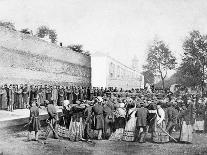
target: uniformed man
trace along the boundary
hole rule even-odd
[[[148,109],[144,107],[144,105],[143,100],[140,104],[140,107],[138,107],[136,112],[135,117],[137,117],[136,126],[136,133],[135,137],[136,136],[135,140],[137,140],[141,143],[145,143],[145,139],[147,131],[147,123]],[[143,130],[140,135],[139,137],[139,134],[141,127]]]
[[[49,104],[47,106],[47,110],[49,117],[48,122],[49,120],[50,125],[53,127],[54,131],[53,132],[54,138],[57,139],[59,138],[57,134],[57,132],[54,132],[55,131],[58,131],[56,129],[56,125],[58,120],[58,116],[57,111],[54,105],[53,100],[50,101],[50,102],[46,100],[46,104]],[[47,137],[49,134],[48,132],[48,134]]]

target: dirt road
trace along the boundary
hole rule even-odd
[[[94,143],[78,142],[71,142],[67,140],[59,140],[48,138],[45,142],[43,139],[44,131],[41,132],[40,137],[40,141],[38,142],[34,141],[26,142],[27,136],[27,132],[21,130],[21,127],[19,127],[14,130],[7,129],[9,130],[4,130],[0,131],[0,155],[3,151],[3,155],[68,155],[70,154],[83,155],[129,155],[133,154],[140,155],[168,155],[166,154],[175,155],[181,154],[192,155],[203,155],[207,154],[207,134],[194,134],[194,139],[193,144],[181,144],[177,143],[157,144],[152,143],[148,142],[144,144],[140,144],[136,142],[115,142],[104,140],[99,141],[95,140]],[[176,133],[174,136],[178,136]]]

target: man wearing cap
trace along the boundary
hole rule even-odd
[[[54,105],[57,106],[58,95],[58,91],[56,86],[53,86],[52,93],[52,98],[50,98],[54,101]]]
[[[84,138],[88,140],[90,138],[90,134],[92,122],[92,115],[93,101],[88,101],[87,103],[88,105],[85,110],[84,112],[85,120],[86,118],[85,122],[87,123],[85,123],[84,134]]]
[[[9,88],[9,98],[8,111],[12,111],[11,112],[13,111],[14,101],[14,90],[12,85],[10,85]]]
[[[56,109],[54,105],[52,100],[50,101],[47,100],[45,101],[47,105],[48,103],[47,107],[48,115],[49,115],[49,119],[47,120],[49,120],[51,125],[56,132],[56,127],[56,126],[58,118],[57,110]],[[58,135],[53,131],[54,138],[57,139],[58,139]]]
[[[135,137],[136,136],[135,140],[138,140],[138,136],[141,128],[143,129],[143,131],[140,135],[139,142],[141,143],[145,143],[145,138],[147,130],[147,121],[148,109],[144,107],[144,103],[142,102],[141,101],[140,106],[137,110],[135,116],[136,118],[137,116],[136,127],[136,133]]]
[[[175,101],[173,99],[170,103],[169,101],[167,105],[168,107],[166,111],[166,114],[167,122],[166,130],[171,136],[173,129],[177,123],[178,113],[178,112],[175,108],[174,106],[176,105]]]
[[[105,103],[103,106],[104,116],[104,134],[105,138],[108,138],[109,137],[111,132],[112,124],[114,122],[113,113],[112,109],[111,102],[110,103],[106,97],[104,104]]]
[[[95,104],[92,109],[92,111],[95,117],[95,130],[98,130],[98,139],[101,140],[102,138],[102,133],[104,128],[104,124],[103,111],[103,106],[101,105],[103,101],[104,100],[100,97],[97,97],[96,101],[95,99]]]
[[[29,90],[27,84],[25,84],[23,88],[23,93],[22,91],[23,97],[23,102],[24,108],[28,107],[29,105]]]

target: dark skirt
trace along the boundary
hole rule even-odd
[[[124,128],[125,128],[126,122],[124,117],[117,117],[119,118],[115,118],[115,129]]]
[[[40,130],[40,122],[38,117],[34,117],[33,119],[32,117],[32,120],[30,124],[29,123],[28,131],[32,132],[30,131],[36,131]]]
[[[95,118],[95,130],[99,130],[104,128],[104,121],[103,114],[99,115],[96,115]]]

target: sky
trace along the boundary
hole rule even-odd
[[[154,39],[157,38],[163,40],[169,47],[180,63],[182,52],[182,44],[189,32],[193,30],[198,30],[202,33],[207,33],[207,0],[0,0],[0,21],[10,21],[14,23],[17,29],[28,28],[35,32],[38,26],[45,25],[53,29],[55,29],[58,35],[58,41],[63,43],[63,46],[74,44],[82,44],[84,49],[92,52],[90,53],[100,52],[107,53],[126,65],[131,66],[131,60],[135,55],[139,60],[139,65],[141,66],[146,62],[147,48]]]

